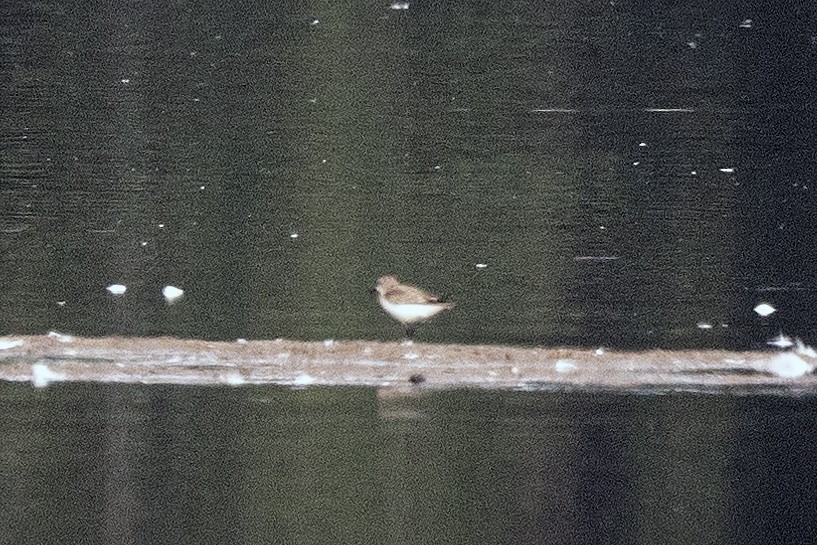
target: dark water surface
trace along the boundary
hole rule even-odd
[[[392,9],[388,2],[245,2],[5,0],[0,22],[0,333],[161,334],[200,338],[393,339],[401,330],[376,307],[366,291],[383,272],[452,296],[459,308],[420,332],[429,341],[691,347],[756,345],[781,331],[814,339],[817,160],[814,143],[817,22],[809,3],[580,1],[552,2],[412,2],[408,9]],[[166,307],[160,292],[166,284],[186,290],[182,302]],[[762,300],[780,309],[765,321],[751,311]],[[128,292],[118,299],[104,290],[109,284],[125,284]]]
[[[223,543],[338,544],[469,543],[720,544],[807,544],[817,542],[817,451],[812,447],[817,425],[816,398],[735,397],[675,394],[670,397],[455,391],[381,400],[371,389],[289,389],[60,384],[46,389],[7,383],[0,386],[4,416],[0,424],[0,508],[1,543],[166,544]]]

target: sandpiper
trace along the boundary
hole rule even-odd
[[[401,284],[396,276],[388,275],[379,278],[376,283],[375,290],[378,296],[378,301],[382,308],[392,317],[404,325],[406,338],[410,340],[413,336],[416,324],[426,321],[438,314],[454,307],[454,303],[448,302],[441,302],[439,297],[414,286]]]

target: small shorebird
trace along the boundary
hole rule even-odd
[[[440,298],[421,289],[410,285],[400,284],[397,277],[390,275],[379,277],[376,283],[375,290],[378,296],[378,301],[381,306],[390,316],[403,324],[405,328],[406,339],[412,339],[416,324],[426,321],[438,314],[454,307],[454,303],[448,302],[441,302]]]

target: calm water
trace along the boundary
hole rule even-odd
[[[394,339],[402,331],[381,312],[366,293],[377,276],[387,272],[451,296],[460,307],[419,332],[428,341],[649,346],[755,346],[781,331],[814,339],[817,161],[814,145],[817,30],[813,10],[800,3],[583,1],[549,2],[413,2],[407,10],[390,9],[389,2],[316,3],[118,1],[101,3],[5,0],[0,25],[0,154],[0,333],[161,334],[201,338]],[[167,284],[186,290],[183,301],[166,307],[160,291]],[[750,310],[763,300],[780,310],[765,321]],[[115,299],[104,288],[115,283],[128,285],[127,295]]]
[[[38,390],[25,385],[0,385],[4,417],[0,423],[0,524],[4,527],[1,543],[165,544],[200,543],[381,543],[728,544],[817,543],[817,451],[812,447],[817,425],[816,398],[796,399],[681,395],[644,397],[521,393],[451,392],[382,401],[369,389],[308,389],[61,385]]]

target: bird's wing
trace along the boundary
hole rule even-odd
[[[436,296],[414,286],[402,285],[389,290],[384,295],[393,302],[399,304],[420,304],[437,303],[440,299]]]

